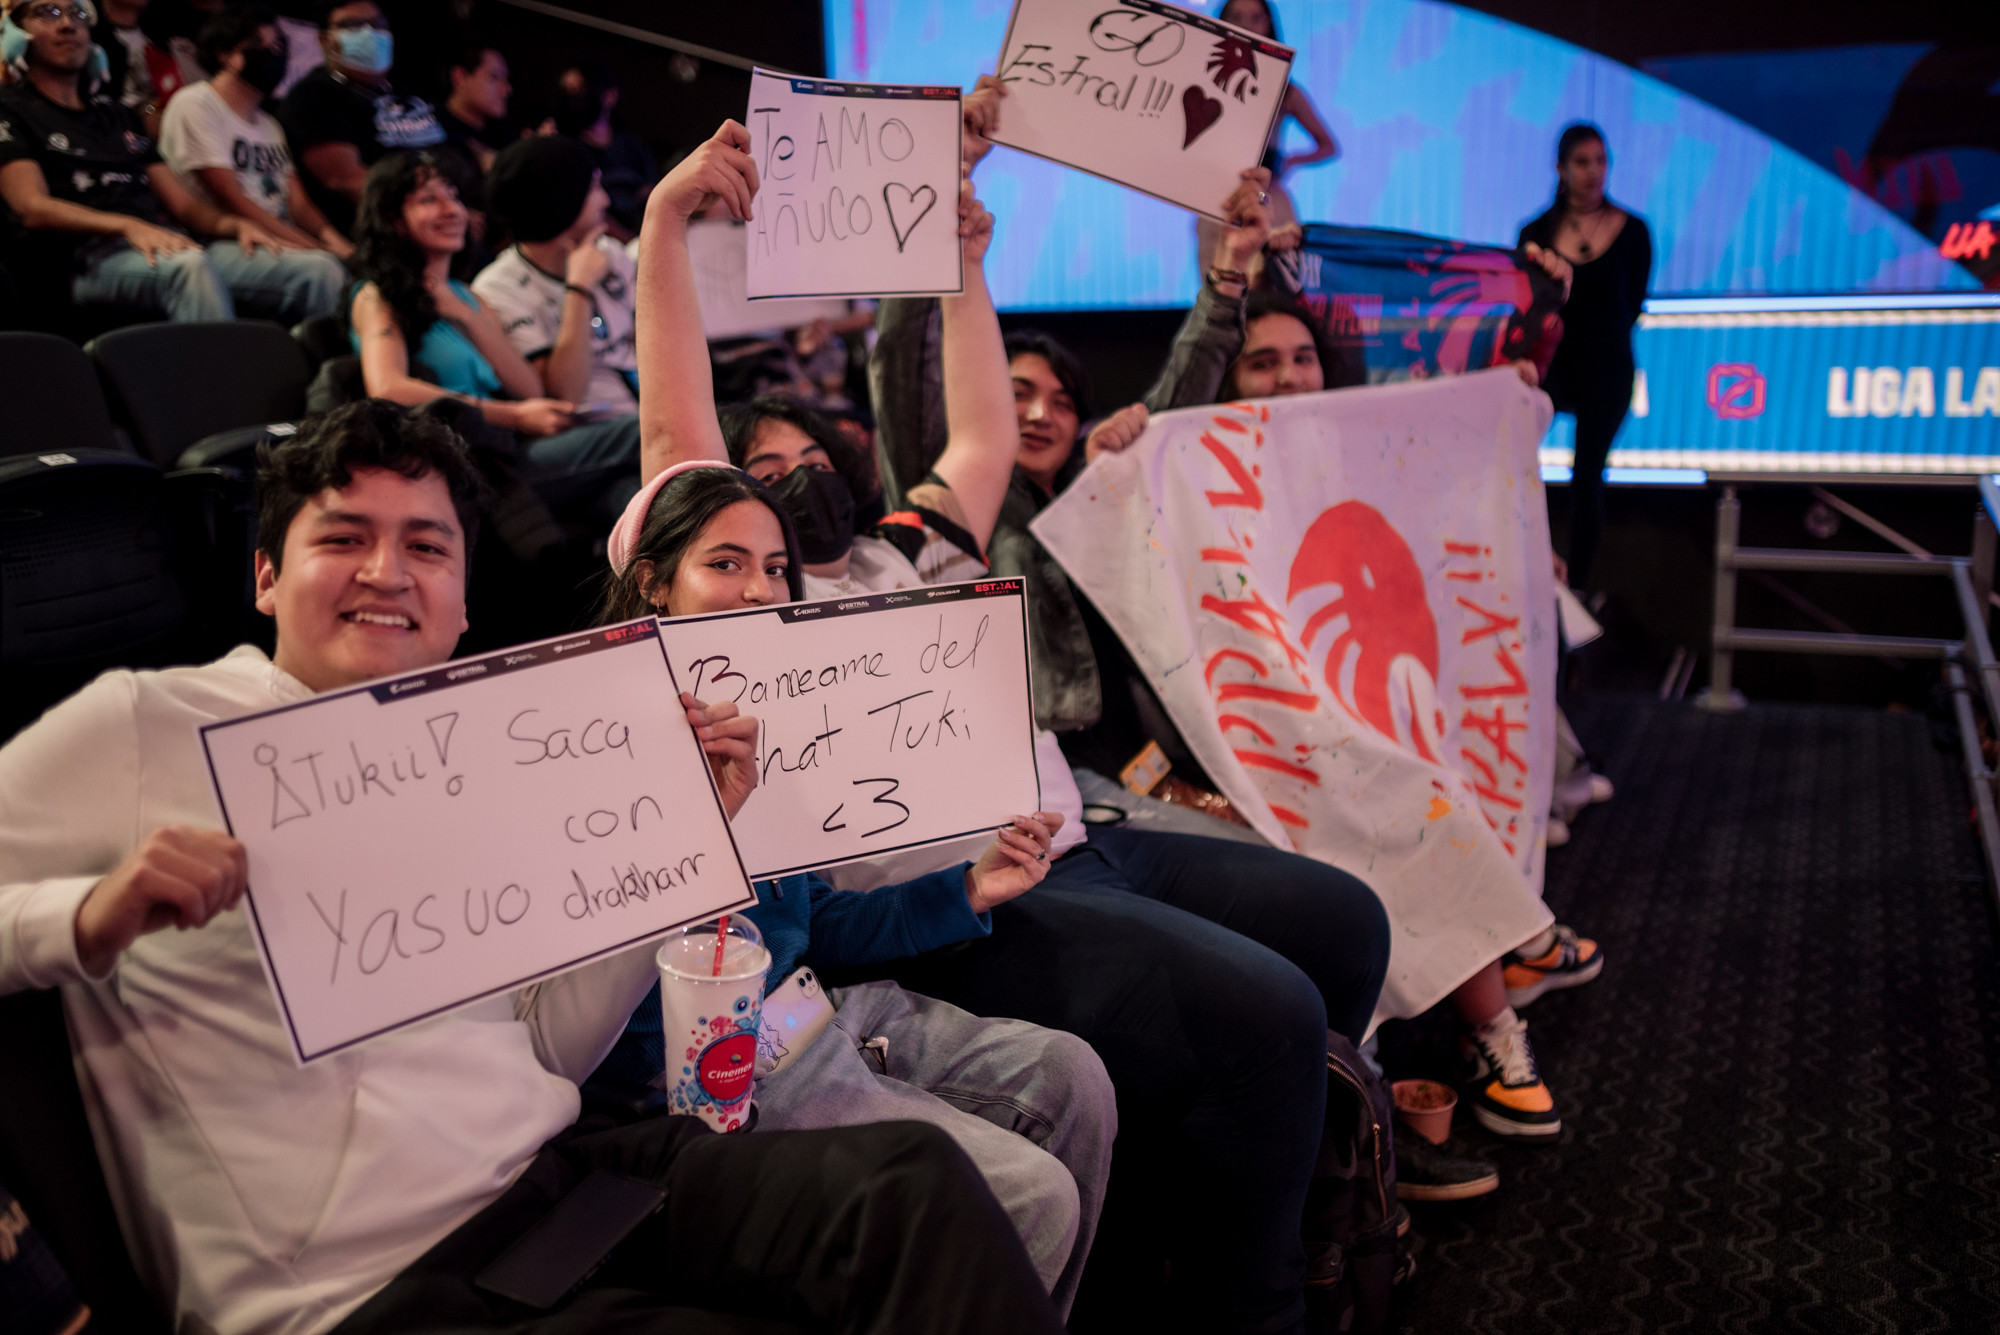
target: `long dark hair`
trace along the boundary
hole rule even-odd
[[[1300,301],[1284,292],[1261,288],[1252,290],[1245,299],[1244,315],[1245,347],[1248,343],[1250,329],[1259,320],[1272,315],[1287,315],[1300,322],[1311,338],[1321,369],[1323,388],[1342,388],[1359,381],[1342,376],[1342,365],[1329,341],[1324,324]],[[1233,360],[1225,373],[1218,391],[1218,402],[1229,402],[1242,397],[1236,383],[1236,365]],[[1347,383],[1336,383],[1343,378]]]
[[[403,209],[409,196],[435,178],[457,187],[457,177],[438,156],[426,153],[388,153],[369,170],[357,212],[354,236],[355,249],[350,265],[363,283],[373,283],[390,309],[412,355],[440,314],[423,280],[429,257],[422,247],[402,230]]]
[[[1523,236],[1545,246],[1552,245],[1556,228],[1560,223],[1568,205],[1560,171],[1561,166],[1578,146],[1593,141],[1605,146],[1607,142],[1600,128],[1591,122],[1575,121],[1565,126],[1559,137],[1555,158],[1558,171],[1554,197],[1551,206],[1523,229]]]
[[[824,450],[835,472],[846,482],[858,508],[865,507],[881,494],[882,487],[871,457],[848,438],[833,417],[790,395],[764,394],[743,402],[724,405],[718,409],[718,419],[731,462],[742,469],[762,423],[767,420],[783,421],[799,429]]]
[[[787,513],[761,482],[737,468],[694,468],[669,480],[654,497],[626,568],[608,578],[598,615],[599,624],[617,623],[657,613],[651,595],[671,582],[683,558],[717,514],[740,501],[753,500],[765,505],[776,518],[784,537],[787,559],[786,584],[791,601],[803,599],[802,563],[795,531]],[[641,579],[641,562],[650,562],[651,579]]]
[[[1007,334],[1004,339],[1004,350],[1009,363],[1020,356],[1033,354],[1040,357],[1047,363],[1065,392],[1070,396],[1078,417],[1080,434],[1083,424],[1091,421],[1092,409],[1089,378],[1085,367],[1075,354],[1051,334],[1037,329],[1021,329]]]
[[[1283,41],[1274,7],[1270,0],[1251,0],[1251,2],[1260,5],[1264,12],[1270,29],[1270,40],[1282,44]],[[1219,20],[1235,0],[1224,0],[1216,13]]]

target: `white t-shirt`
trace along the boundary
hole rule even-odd
[[[600,238],[596,246],[611,261],[604,279],[592,290],[595,316],[592,322],[593,367],[585,405],[596,411],[626,413],[636,410],[635,292],[637,267],[625,248],[609,237]],[[528,260],[518,247],[510,247],[473,279],[472,289],[496,316],[517,350],[530,360],[550,352],[558,337],[566,290],[564,277],[544,272]]]
[[[545,1141],[577,1117],[579,1089],[657,976],[651,943],[509,995],[498,996],[301,1068],[296,1063],[241,904],[199,929],[142,935],[101,978],[86,973],[76,951],[74,916],[96,882],[160,825],[218,826],[198,725],[309,699],[311,691],[248,645],[209,665],[156,672],[112,671],[51,710],[0,750],[0,992],[60,987],[100,1159],[136,1263],[178,1330],[304,1335],[327,1331],[397,1273],[509,1187]]]
[[[249,120],[239,116],[209,81],[183,88],[166,106],[159,137],[159,150],[164,161],[193,195],[214,207],[222,207],[195,173],[199,170],[218,167],[232,170],[243,193],[254,203],[283,222],[291,222],[287,184],[293,168],[285,136],[276,119],[260,106]]]
[[[924,587],[928,584],[970,578],[986,569],[927,526],[926,543],[920,557],[927,565],[957,567],[947,579],[927,579],[891,542],[871,536],[858,536],[851,547],[847,576],[840,579],[804,574],[802,578],[806,600],[815,601]],[[840,890],[867,890],[908,880],[978,857],[991,837],[983,834],[963,840],[821,870],[821,875]],[[1054,857],[1086,842],[1082,797],[1054,734],[1037,728],[1035,735],[1036,757],[1043,809],[1059,812],[1065,819],[1052,844]],[[945,548],[958,555],[958,560],[946,560]]]

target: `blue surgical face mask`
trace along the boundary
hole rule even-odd
[[[371,27],[341,29],[336,35],[336,45],[342,62],[352,68],[372,74],[380,74],[389,70],[393,62],[393,38],[391,32]]]

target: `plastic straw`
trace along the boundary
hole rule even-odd
[[[719,920],[717,935],[717,944],[713,963],[712,976],[719,977],[724,960],[724,951],[725,947],[730,915],[724,913]]]

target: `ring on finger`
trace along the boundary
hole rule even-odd
[[[1269,196],[1267,192],[1259,191],[1257,198],[1260,205],[1268,204],[1269,200]]]

